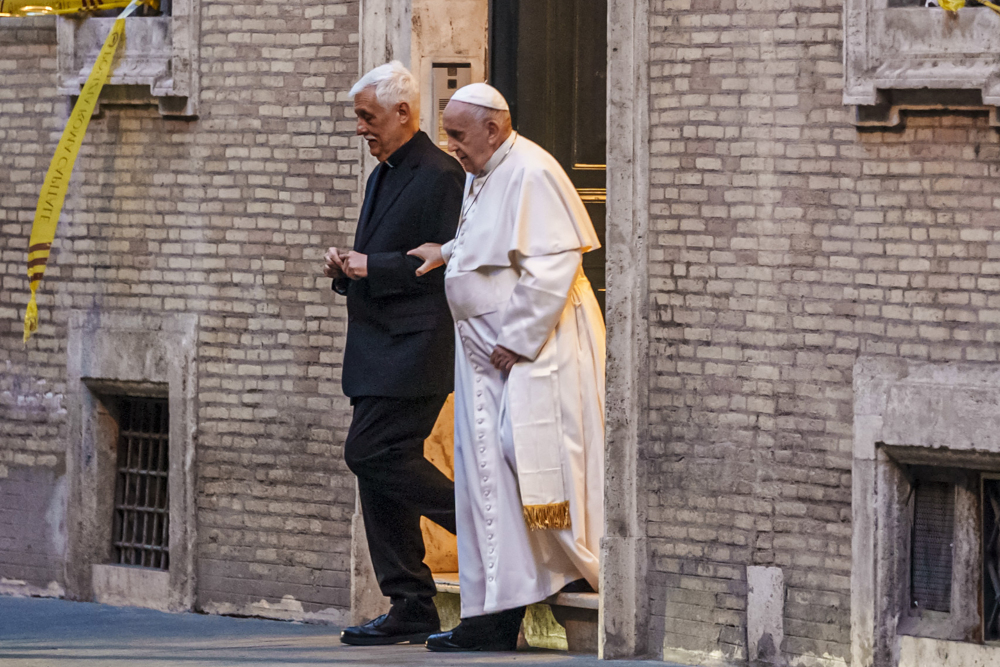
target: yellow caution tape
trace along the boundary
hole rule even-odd
[[[965,6],[965,0],[937,0],[939,7],[946,11],[956,12],[959,9]]]
[[[966,6],[966,0],[936,0],[939,7],[945,11],[956,12],[960,9]],[[1000,14],[1000,6],[988,0],[978,0],[979,4],[987,7]]]
[[[0,17],[19,17],[54,14],[59,15],[80,13],[127,7],[132,0],[0,0]],[[159,0],[149,0],[141,4],[148,4],[155,9],[159,9]]]
[[[37,206],[31,232],[28,250],[28,275],[31,293],[24,320],[24,343],[38,329],[38,310],[36,300],[36,291],[43,277],[73,168],[88,126],[101,91],[111,73],[115,55],[125,35],[125,20],[140,4],[139,0],[133,0],[115,22],[100,51],[90,74],[73,108],[44,180]]]
[[[995,12],[1000,14],[1000,6],[991,2],[987,0],[979,0],[980,4],[990,8]]]

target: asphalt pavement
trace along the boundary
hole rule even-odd
[[[421,646],[353,647],[340,644],[339,629],[330,626],[188,613],[178,614],[52,599],[0,597],[0,667],[280,667],[428,665],[435,667],[455,667],[469,665],[518,665],[522,667],[589,667],[654,665],[665,667],[668,663],[640,661],[599,661],[596,657],[541,650],[520,651],[513,653],[432,653]]]

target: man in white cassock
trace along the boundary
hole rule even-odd
[[[425,259],[418,275],[446,263],[445,287],[457,332],[455,394],[455,488],[462,623],[454,630],[430,636],[427,647],[439,651],[514,650],[525,606],[563,590],[598,589],[599,543],[603,533],[603,484],[605,333],[602,313],[582,268],[582,254],[601,246],[593,225],[571,181],[556,160],[538,145],[512,131],[508,105],[500,93],[486,84],[473,84],[455,92],[442,117],[451,149],[468,173],[461,219],[455,239],[443,245],[425,244],[410,253]]]

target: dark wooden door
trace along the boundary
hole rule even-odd
[[[510,105],[515,129],[548,150],[563,166],[580,193],[603,245],[605,239],[606,167],[606,96],[607,48],[606,36],[607,0],[491,0],[489,82],[502,92]],[[603,248],[584,255],[584,268],[603,310],[605,291],[605,253]]]

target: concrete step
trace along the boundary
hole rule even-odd
[[[530,646],[575,652],[597,654],[599,597],[597,593],[558,593],[539,603],[528,607],[522,629],[525,642]],[[459,597],[460,593],[458,573],[435,573],[434,577],[438,593],[436,600],[444,629],[449,629],[457,625],[460,619]]]

